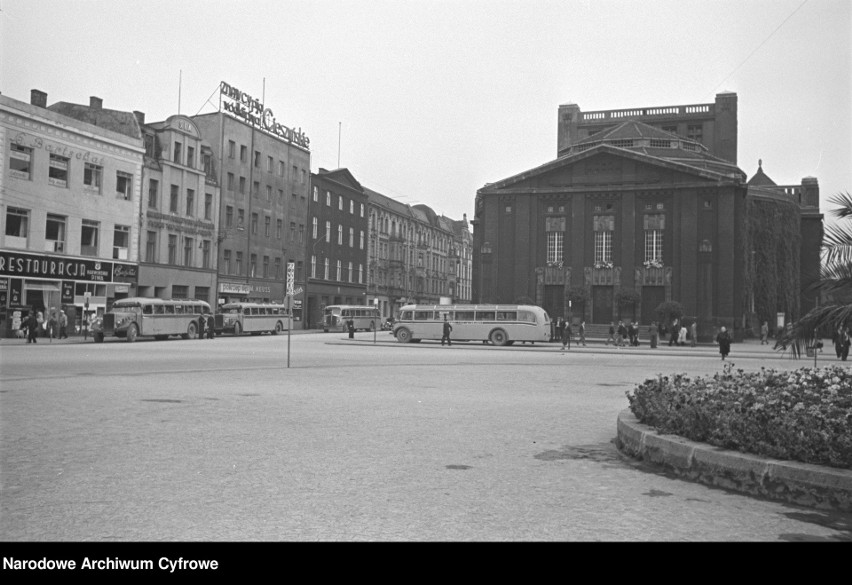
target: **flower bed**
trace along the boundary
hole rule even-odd
[[[627,394],[631,411],[641,423],[654,427],[659,433],[679,435],[690,440],[767,457],[852,469],[852,370],[838,366],[781,371],[761,368],[759,372],[745,373],[728,363],[722,372],[706,378],[698,377],[692,379],[680,374],[649,379]]]

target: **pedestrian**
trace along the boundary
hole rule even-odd
[[[616,330],[614,324],[614,322],[611,322],[609,328],[608,333],[609,335],[605,343],[605,345],[609,345],[610,341],[611,342],[615,345],[617,345],[615,339],[615,334]]]
[[[204,314],[200,314],[198,321],[198,339],[205,339],[205,331],[206,317]]]
[[[43,335],[46,328],[46,325],[43,313],[42,311],[38,311],[36,315],[37,327],[36,336]]]
[[[68,339],[67,333],[67,329],[68,319],[66,314],[64,310],[60,310],[59,323],[59,339]]]
[[[681,346],[685,346],[686,345],[687,337],[687,329],[685,325],[682,325],[679,334],[677,344]]]
[[[847,325],[843,330],[841,336],[842,349],[841,350],[841,360],[846,362],[849,352],[850,348],[850,344],[852,344],[852,333]]]
[[[581,343],[584,348],[586,346],[585,333],[585,322],[583,321],[582,320],[578,328],[578,343]]]
[[[563,350],[567,347],[570,351],[571,342],[571,338],[573,333],[572,328],[570,321],[565,321],[565,331],[563,336],[562,343]]]
[[[652,321],[649,328],[650,348],[657,348],[658,334],[658,328],[656,322]]]
[[[768,344],[768,339],[769,331],[768,322],[764,321],[761,327],[761,345],[764,345]]]
[[[640,343],[639,341],[640,327],[638,322],[634,321],[633,324],[633,344],[635,347],[639,347]]]
[[[678,328],[679,323],[678,319],[674,319],[672,323],[671,331],[670,335],[669,346],[673,345],[677,342],[679,331],[679,326]]]
[[[451,344],[450,334],[452,330],[452,326],[447,319],[446,314],[444,317],[442,333],[441,344],[443,347],[445,340],[449,347],[453,344]]]
[[[625,340],[627,336],[627,329],[623,322],[624,321],[619,321],[618,328],[617,327],[616,345],[620,348],[625,345]]]
[[[696,347],[697,341],[697,325],[696,321],[693,321],[690,326],[691,347]]]
[[[348,321],[347,319],[348,337],[350,339],[354,339],[355,328],[354,324],[354,320],[350,319]]]
[[[722,326],[720,331],[716,338],[716,340],[719,345],[719,351],[722,357],[721,359],[725,360],[728,355],[730,351],[731,338],[729,333],[727,332],[726,327]]]
[[[561,342],[564,349],[565,344],[564,340],[565,330],[565,320],[561,316],[557,318],[556,327],[556,332],[557,340]]]
[[[841,341],[843,330],[842,324],[833,330],[832,335],[832,342],[835,348],[836,356],[838,360],[841,358],[843,346]]]
[[[27,332],[27,343],[37,343],[37,333],[40,326],[38,322],[36,314],[32,311],[28,313],[28,317],[24,320],[23,325]]]
[[[214,323],[214,318],[212,313],[207,315],[207,339],[213,340],[215,336]]]
[[[48,318],[46,330],[49,338],[52,339],[57,337],[58,333],[58,315],[55,307],[51,307],[48,314]]]

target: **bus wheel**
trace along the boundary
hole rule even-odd
[[[489,338],[491,343],[497,346],[502,346],[506,345],[508,341],[508,337],[504,330],[500,329],[496,329],[491,332]]]
[[[277,322],[273,331],[272,332],[273,335],[277,335],[283,331],[283,326],[281,322],[279,322],[281,321]]]
[[[241,326],[239,322],[234,323],[234,335],[237,336],[241,335],[242,331],[241,330]]]
[[[103,343],[104,339],[104,334],[100,332],[94,334],[94,342],[99,343]]]
[[[187,329],[187,333],[182,335],[182,339],[196,339],[197,335],[196,324],[195,322],[190,322]]]
[[[411,337],[412,339],[411,333],[407,328],[403,327],[397,330],[396,335],[397,340],[401,343],[407,343],[411,342]]]
[[[131,343],[136,341],[138,336],[138,332],[136,324],[131,324],[128,329],[126,334],[126,338],[127,342],[131,342]]]

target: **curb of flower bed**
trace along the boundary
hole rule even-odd
[[[616,444],[620,451],[635,458],[658,465],[686,479],[731,490],[810,507],[852,512],[852,470],[767,458],[725,449],[702,443],[693,442],[675,435],[661,435],[651,427],[640,423],[628,408],[618,414]]]

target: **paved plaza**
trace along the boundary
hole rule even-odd
[[[657,373],[713,374],[723,367],[715,346],[612,349],[597,343],[563,352],[556,344],[496,347],[479,344],[397,344],[388,333],[358,333],[352,342],[343,335],[316,333],[203,340],[76,342],[25,344],[12,339],[0,342],[0,541],[147,541],[835,541],[852,539],[851,516],[759,499],[675,478],[620,454],[613,444],[618,413],[629,406],[624,392]],[[743,369],[812,367],[813,359],[792,360],[756,343],[734,344],[730,360]],[[827,353],[819,357],[820,366],[835,362]]]

